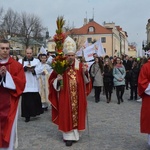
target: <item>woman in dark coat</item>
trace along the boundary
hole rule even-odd
[[[103,79],[105,92],[107,101],[108,104],[111,100],[111,96],[113,87],[113,69],[112,64],[109,58],[106,58],[104,61],[104,68]]]

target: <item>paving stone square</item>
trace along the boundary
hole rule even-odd
[[[150,149],[147,144],[147,134],[140,134],[140,116],[141,102],[134,101],[128,101],[129,97],[129,90],[125,90],[124,97],[124,102],[119,105],[117,103],[116,94],[114,89],[113,92],[112,99],[109,105],[106,101],[105,94],[101,93],[100,103],[95,103],[93,89],[91,93],[87,98],[88,104],[87,127],[85,131],[83,132],[81,137],[79,141],[75,143],[70,147],[66,147],[63,141],[61,132],[57,130],[57,126],[54,125],[51,120],[51,108],[38,117],[34,118],[31,118],[31,121],[27,123],[24,122],[24,118],[21,118],[20,110],[19,109],[18,128],[18,139],[19,144],[17,150],[146,150]]]

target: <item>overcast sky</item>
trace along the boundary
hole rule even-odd
[[[93,14],[94,16],[94,20],[101,25],[103,25],[103,22],[113,22],[116,24],[114,25],[119,25],[123,30],[127,32],[128,36],[128,41],[131,42],[136,42],[137,44],[138,49],[142,49],[142,42],[143,40],[147,40],[146,31],[146,26],[147,22],[150,17],[150,0],[0,0],[0,7],[3,7],[5,11],[9,8],[11,8],[15,11],[20,12],[18,13],[24,12],[31,13],[39,16],[44,26],[48,28],[51,37],[55,34],[56,24],[56,18],[59,16],[64,16],[65,21],[66,19],[66,24],[69,24],[70,26],[74,25],[75,28],[79,28],[82,27],[84,18],[89,18],[87,19],[93,18]]]

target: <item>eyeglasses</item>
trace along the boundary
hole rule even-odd
[[[9,50],[11,48],[7,47],[1,47],[1,50],[5,50],[3,49]]]

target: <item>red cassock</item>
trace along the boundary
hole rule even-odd
[[[150,135],[150,95],[148,95],[144,92],[150,83],[150,61],[147,62],[147,63],[143,65],[140,71],[139,77],[138,80],[138,93],[139,95],[142,99],[141,114],[141,118],[140,123],[141,133],[149,133]]]
[[[53,71],[49,79],[49,99],[51,103],[52,107],[52,119],[53,123],[57,124],[60,131],[67,132],[73,130],[73,129],[84,130],[85,128],[86,117],[87,109],[87,102],[86,98],[87,96],[91,91],[92,85],[91,87],[91,82],[87,84],[84,83],[84,81],[82,69],[82,65],[80,62],[79,67],[79,69],[75,69],[74,64],[72,68],[74,72],[74,73],[69,75],[69,69],[67,69],[63,75],[63,86],[59,92],[56,91],[53,86],[54,79],[58,76],[57,75],[55,71]],[[72,74],[76,74],[76,79],[75,77],[77,88],[77,92],[74,94],[77,95],[78,106],[77,113],[77,125],[74,129],[73,125],[73,111],[72,109],[73,105],[71,102],[71,92],[69,80],[70,76],[74,75]]]
[[[25,76],[24,71],[22,65],[12,58],[10,57],[7,63],[3,64],[0,64],[0,67],[5,65],[8,71],[11,75],[15,84],[16,88],[16,90],[13,90],[5,88],[1,86],[0,87],[0,148],[5,147],[7,148],[9,145],[10,138],[12,127],[16,113],[18,105],[19,98],[22,93],[24,89],[26,80],[25,81]],[[7,82],[9,82],[8,80]]]

